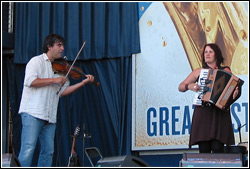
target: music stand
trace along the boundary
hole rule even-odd
[[[85,148],[85,153],[91,164],[93,168],[99,160],[103,158],[99,150],[95,147],[87,147],[89,148]]]

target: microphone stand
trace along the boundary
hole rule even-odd
[[[240,143],[242,143],[241,134],[241,128],[245,126],[247,124],[245,124],[241,126],[241,123],[238,128],[239,133]]]
[[[85,123],[83,123],[83,168],[85,165],[85,141],[86,143],[85,139],[87,138],[91,138],[91,135],[88,135],[85,128]]]

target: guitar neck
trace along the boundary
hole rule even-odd
[[[75,151],[75,147],[76,137],[74,137],[73,140],[71,152],[71,156],[76,153]]]

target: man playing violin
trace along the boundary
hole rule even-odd
[[[21,147],[18,158],[22,167],[27,167],[31,166],[34,152],[38,138],[40,142],[40,152],[38,162],[38,166],[43,167],[48,167],[52,165],[52,162],[54,150],[54,140],[56,125],[57,108],[60,96],[64,96],[72,93],[81,87],[89,83],[94,83],[94,76],[87,74],[85,79],[78,83],[70,86],[68,78],[63,75],[55,74],[52,68],[53,60],[61,58],[64,50],[64,39],[62,36],[55,34],[51,34],[46,37],[43,46],[43,54],[34,57],[26,64],[24,83],[21,101],[19,111],[22,120]]]

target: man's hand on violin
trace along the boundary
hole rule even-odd
[[[63,77],[56,77],[58,78],[54,78],[54,83],[57,84],[61,84],[59,85],[63,86],[67,80],[67,78]]]
[[[93,83],[94,81],[94,76],[92,75],[87,75],[84,77],[86,77],[82,82],[85,84],[89,83]]]

